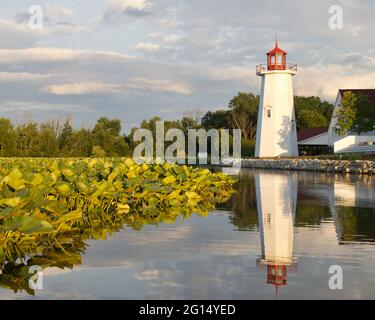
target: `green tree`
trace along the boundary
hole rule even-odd
[[[161,118],[156,116],[157,117],[150,118],[152,119],[142,121],[141,126],[141,128],[150,130],[155,138],[156,134],[156,122],[161,121]]]
[[[256,96],[251,93],[243,93],[239,92],[229,103],[229,107],[232,111],[232,124],[233,128],[240,129],[242,133],[244,140],[254,140],[256,135],[256,130],[257,120],[259,101],[259,96]]]
[[[16,152],[16,134],[14,130],[13,126],[10,120],[6,118],[0,118],[0,155],[3,156],[14,156]]]
[[[326,118],[318,112],[306,109],[299,112],[299,118],[297,121],[297,129],[312,128],[329,126]]]
[[[69,144],[71,137],[73,133],[73,129],[71,125],[71,119],[67,118],[65,122],[62,130],[58,138],[59,149],[62,150],[60,149],[68,148],[68,144]]]
[[[361,94],[357,95],[356,112],[355,119],[351,131],[352,131],[358,134],[374,130],[375,126],[375,105],[369,100],[368,96]]]
[[[100,146],[94,145],[92,151],[92,155],[93,157],[97,157],[102,158],[106,156],[106,154],[105,150],[103,150]]]
[[[195,119],[192,117],[184,116],[179,122],[179,124],[182,130],[183,130],[186,134],[188,129],[199,129],[201,126],[199,122]]]
[[[91,130],[82,128],[82,129],[73,132],[70,139],[68,146],[69,147],[65,149],[66,151],[66,155],[69,156],[84,157],[88,157],[92,155],[93,143],[92,135]]]
[[[203,117],[201,121],[201,125],[207,130],[212,129],[210,128],[223,129],[231,129],[232,125],[232,111],[230,110],[217,110],[219,111],[212,112],[210,111],[206,113]]]
[[[356,114],[357,96],[350,91],[345,91],[341,100],[341,105],[338,109],[336,114],[337,118],[337,124],[336,131],[339,135],[343,135],[352,129],[355,123]]]
[[[44,122],[40,124],[37,146],[37,155],[44,157],[55,157],[59,155],[58,135],[59,127],[59,121],[47,121],[49,122]]]
[[[20,156],[30,157],[31,156],[36,156],[38,151],[37,152],[37,148],[39,137],[38,124],[29,120],[27,123],[21,125],[16,128],[17,144]]]
[[[334,106],[328,102],[322,100],[318,97],[312,96],[308,97],[300,96],[294,96],[295,115],[296,113],[297,128],[299,129],[328,126],[332,116]],[[308,121],[311,120],[311,123]]]
[[[105,117],[101,117],[97,122],[92,132],[93,145],[99,146],[105,151],[107,156],[123,156],[129,154],[129,147],[126,142],[124,137],[120,135],[121,129],[121,121],[118,119],[110,120]]]

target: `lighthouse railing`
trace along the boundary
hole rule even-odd
[[[256,70],[256,74],[261,74],[269,70],[267,64],[259,64],[261,65],[257,65]],[[285,69],[281,69],[284,70],[288,70],[292,71],[297,72],[298,70],[297,64],[288,63],[287,65],[286,63]]]
[[[288,63],[287,66],[287,70],[291,70],[296,72],[298,71],[298,67],[297,64]]]

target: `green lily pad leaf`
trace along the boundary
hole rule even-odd
[[[26,182],[22,179],[22,173],[18,168],[14,168],[5,178],[4,176],[3,182],[7,183],[9,186],[15,190],[18,190],[24,187],[25,186],[24,182]]]
[[[21,200],[21,198],[17,197],[13,198],[0,199],[0,205],[6,205],[10,207],[14,207],[18,206]]]
[[[13,210],[14,209],[9,207],[7,208],[6,208],[0,211],[0,217],[6,217],[10,215],[11,215],[11,214]]]
[[[176,180],[177,179],[173,176],[169,176],[163,179],[163,181],[164,184],[171,184],[175,182]]]
[[[71,192],[71,189],[69,185],[65,183],[59,183],[61,184],[57,184],[55,188],[56,188],[56,190],[62,194],[67,194]]]
[[[34,186],[36,186],[42,184],[44,180],[44,177],[40,174],[36,174],[30,183]]]
[[[54,230],[54,229],[50,223],[46,221],[40,221],[34,217],[32,216],[18,216],[20,217],[15,217],[6,221],[1,229],[5,231],[18,230],[24,233],[29,233],[27,234],[36,233],[48,233]]]

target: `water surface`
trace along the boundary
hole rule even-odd
[[[15,293],[9,289],[0,289],[0,299],[208,299],[374,299],[375,293],[375,178],[367,176],[347,176],[300,172],[245,170],[223,169],[238,176],[238,191],[228,203],[218,205],[216,210],[205,217],[193,215],[187,219],[181,217],[173,224],[145,225],[139,231],[125,227],[122,231],[114,233],[105,241],[89,240],[81,264],[75,263],[73,269],[50,268],[43,271],[43,290],[36,290],[34,297],[23,291]],[[329,267],[337,264],[343,268],[343,290],[331,290],[328,285],[330,276]]]

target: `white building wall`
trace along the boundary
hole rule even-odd
[[[255,157],[267,157],[298,156],[298,150],[296,126],[295,120],[293,88],[292,77],[297,73],[290,70],[278,70],[276,71],[265,71],[261,73],[262,78],[260,100],[260,104],[258,114],[258,119]],[[268,117],[268,110],[271,113],[271,117]]]
[[[299,142],[299,145],[328,145],[328,133],[324,133],[313,137]]]

